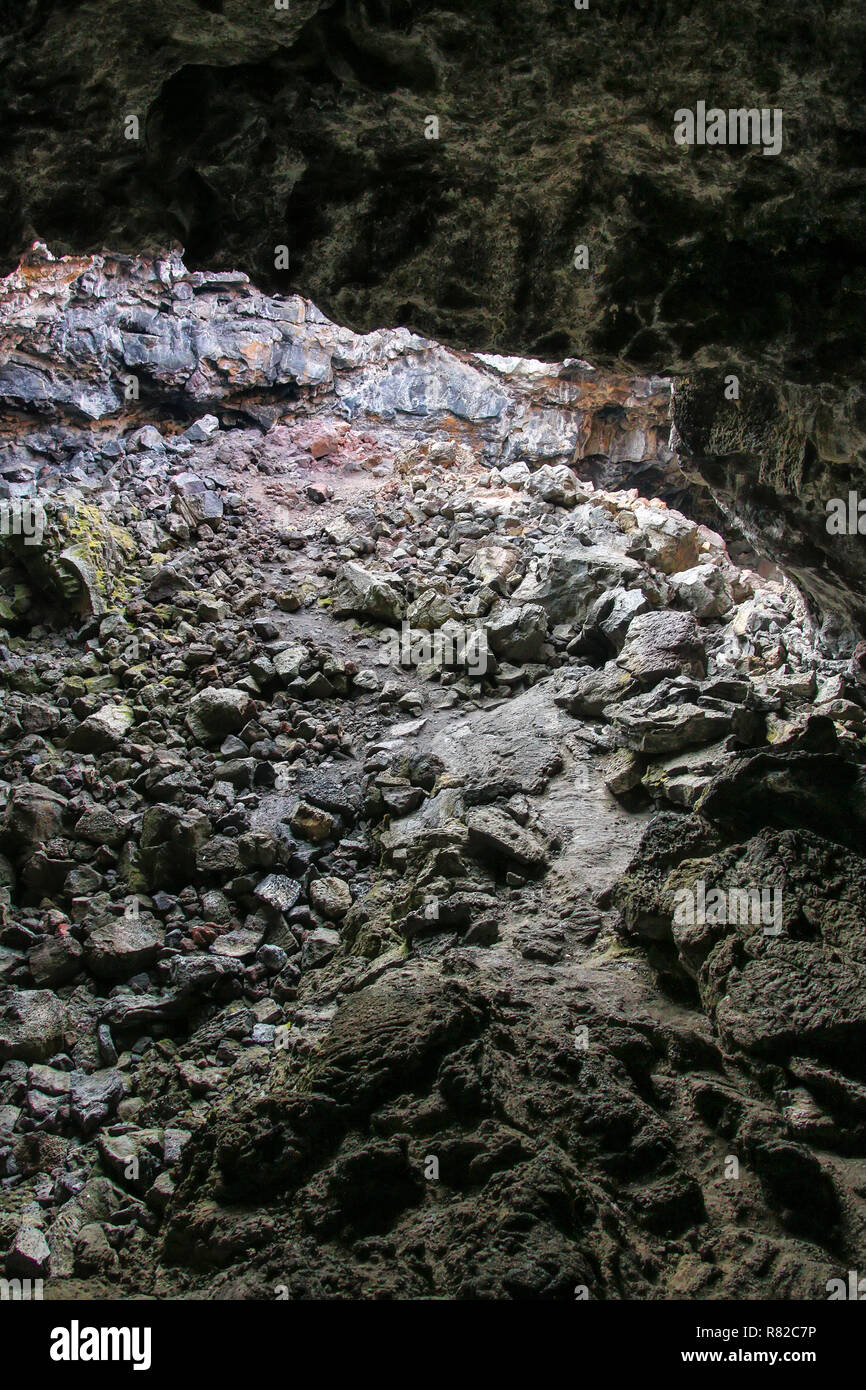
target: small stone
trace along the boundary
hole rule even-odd
[[[274,1043],[275,1031],[275,1025],[261,1022],[257,1022],[254,1026],[250,1035],[250,1040],[251,1044],[261,1046],[272,1047]]]
[[[123,843],[127,833],[126,828],[113,813],[101,807],[97,807],[84,813],[76,824],[74,831],[76,837],[97,845],[101,844],[116,847]]]
[[[639,785],[643,774],[644,764],[638,754],[628,748],[621,748],[612,753],[603,763],[602,774],[607,788],[613,795],[620,796],[632,790]]]
[[[147,1204],[153,1211],[160,1212],[164,1211],[175,1191],[175,1184],[171,1174],[164,1172],[158,1175],[153,1184],[146,1194],[145,1199]]]
[[[286,684],[298,678],[302,666],[309,661],[309,654],[306,648],[300,643],[290,643],[273,657],[273,667],[278,675]]]
[[[285,590],[276,596],[277,607],[283,612],[292,613],[299,611],[302,605],[302,599],[299,593],[295,590]]]
[[[101,1059],[106,1067],[114,1067],[119,1059],[112,1037],[110,1029],[107,1024],[100,1024],[97,1030],[97,1040]]]
[[[75,1270],[82,1274],[108,1273],[118,1266],[118,1256],[111,1246],[102,1225],[95,1222],[90,1222],[83,1226],[76,1236],[74,1244]]]
[[[352,906],[352,895],[348,883],[337,877],[326,876],[312,881],[309,888],[310,901],[315,910],[325,917],[334,920],[343,918]]]
[[[314,844],[322,843],[336,835],[338,823],[331,814],[305,802],[300,801],[290,821],[291,828],[296,835]]]
[[[212,953],[219,956],[237,960],[243,960],[250,959],[255,956],[262,942],[263,929],[240,928],[217,937],[210,948]]]
[[[311,932],[304,943],[301,953],[300,962],[302,970],[308,970],[322,967],[332,958],[339,946],[340,940],[338,932],[331,928],[318,928]]]
[[[43,1232],[33,1225],[25,1225],[20,1228],[6,1257],[6,1273],[11,1276],[36,1277],[47,1276],[50,1270],[51,1254],[48,1243]]]
[[[205,414],[184,432],[182,438],[190,443],[197,444],[206,443],[219,432],[219,420],[211,414]]]
[[[288,912],[296,905],[301,891],[301,885],[295,880],[281,874],[270,874],[259,883],[255,890],[255,896],[268,906],[279,912]]]

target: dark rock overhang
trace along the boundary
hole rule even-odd
[[[562,0],[482,0],[433,8],[414,0],[296,0],[286,9],[252,0],[158,0],[139,6],[42,3],[10,8],[0,52],[6,102],[1,117],[5,219],[0,248],[7,271],[35,237],[57,252],[184,246],[192,269],[242,268],[264,289],[307,296],[336,321],[362,331],[401,325],[462,350],[586,358],[600,368],[689,378],[676,398],[676,424],[696,471],[822,606],[839,606],[860,622],[861,538],[827,533],[825,505],[855,489],[863,467],[862,366],[866,344],[862,174],[865,16],[854,0],[818,7],[781,0],[768,9],[743,0],[715,9],[681,0],[638,5],[620,0],[579,10]],[[678,145],[674,113],[700,104],[782,111],[785,139],[772,159],[757,145]],[[740,403],[731,411],[722,388],[729,373],[740,379]]]

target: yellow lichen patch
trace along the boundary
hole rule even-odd
[[[125,571],[127,565],[136,555],[136,545],[131,535],[121,527],[106,520],[99,508],[91,504],[82,504],[72,509],[67,522],[67,532],[71,549],[89,569],[99,596],[108,606],[118,606],[128,599],[129,585]]]

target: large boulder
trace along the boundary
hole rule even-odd
[[[227,735],[237,733],[248,720],[250,707],[250,697],[246,692],[238,689],[213,687],[199,692],[191,699],[186,721],[192,735],[201,743],[214,743],[224,739]]]
[[[68,933],[43,939],[32,949],[28,956],[28,966],[34,982],[38,988],[46,987],[55,988],[74,978],[81,968],[83,955],[82,945]]]
[[[110,1119],[125,1094],[123,1078],[117,1070],[108,1069],[89,1075],[73,1074],[71,1090],[71,1112],[74,1123],[83,1135],[92,1134]]]
[[[48,492],[39,501],[39,524],[21,535],[16,528],[0,527],[0,564],[9,556],[24,570],[34,586],[69,612],[101,614],[123,602],[128,592],[130,563],[137,550],[135,539],[106,510],[85,500],[80,493],[71,489],[58,496]],[[65,384],[81,401],[94,387],[88,383],[72,380],[63,373]],[[45,381],[38,373],[30,373],[31,384],[37,385],[37,395],[42,397]],[[110,387],[101,400],[101,406],[107,405],[112,392]],[[0,374],[9,377],[10,369],[0,368]]]
[[[488,640],[494,654],[508,660],[522,662],[536,662],[542,660],[547,637],[547,615],[542,605],[526,603],[519,606],[499,606],[488,618],[485,623]]]
[[[724,570],[718,563],[706,563],[669,575],[669,582],[676,599],[697,617],[702,619],[719,618],[729,614],[734,605],[732,589]]]
[[[164,934],[156,919],[144,914],[107,917],[92,927],[83,946],[85,963],[93,975],[106,979],[118,979],[127,978],[150,966],[156,959],[163,943]]]
[[[603,592],[622,587],[639,587],[647,572],[640,562],[606,546],[567,546],[555,550],[540,561],[537,576],[528,576],[514,593],[514,601],[540,603],[546,610],[551,623],[557,624],[572,620],[584,620],[592,604]]]
[[[768,935],[739,966],[731,938],[726,938],[707,964],[702,992],[714,1008],[717,1028],[729,1046],[763,1057],[782,1058],[797,1050],[840,1061],[852,1050],[859,1052],[866,1042],[866,967],[813,949],[807,942],[777,939]]]
[[[17,852],[43,844],[62,832],[64,816],[67,803],[65,798],[53,790],[38,783],[31,783],[11,788],[0,827],[3,843],[7,844],[12,851]]]
[[[592,606],[587,615],[582,634],[584,641],[592,644],[599,634],[606,650],[618,653],[624,644],[631,622],[637,616],[649,610],[650,604],[645,594],[639,589],[619,589],[601,595]]]
[[[631,701],[610,707],[605,711],[623,745],[650,756],[675,752],[683,749],[713,742],[733,731],[733,719],[729,711],[708,708],[689,702],[675,703],[659,708],[641,708]]]
[[[66,1008],[51,990],[11,990],[0,996],[0,1061],[15,1059],[26,1061],[43,1061],[64,1048],[69,1021]]]
[[[390,576],[369,571],[356,562],[350,561],[343,566],[337,578],[332,595],[332,610],[335,616],[362,616],[386,622],[401,622],[404,612],[403,600],[391,581]]]
[[[647,562],[666,575],[671,575],[691,568],[697,564],[700,552],[701,540],[698,526],[680,513],[669,509],[656,499],[649,503],[637,502],[631,508],[642,534]]]
[[[129,706],[122,704],[108,704],[83,720],[68,738],[67,747],[75,752],[99,754],[121,749],[134,722],[134,716]]]
[[[578,482],[572,470],[564,464],[557,465],[544,465],[531,474],[526,483],[526,491],[550,504],[570,508],[575,506],[579,497],[584,498],[588,494],[578,486]]]
[[[533,874],[541,874],[547,866],[548,858],[545,848],[531,831],[520,825],[509,816],[496,808],[488,807],[471,811],[466,818],[470,847],[483,857],[496,859],[503,867],[513,864]]]
[[[203,479],[192,473],[177,475],[172,481],[172,489],[175,494],[172,504],[172,511],[192,530],[205,523],[216,529],[221,522],[224,512],[224,504],[218,492],[207,487]],[[185,433],[189,442],[204,442],[202,438],[194,438],[195,432],[201,431],[201,422],[198,422]],[[216,417],[203,417],[208,421]]]
[[[693,614],[670,611],[639,613],[631,622],[618,660],[619,666],[646,686],[652,686],[666,677],[681,675],[699,679],[706,675],[706,657],[704,645]]]
[[[212,837],[211,821],[200,811],[192,809],[183,811],[176,807],[158,804],[148,808],[143,817],[140,841],[140,864],[146,881],[153,891],[184,887],[196,874],[197,856],[201,848]]]
[[[514,571],[521,554],[516,547],[498,542],[490,542],[478,546],[469,565],[469,574],[485,585],[500,586]]]
[[[734,755],[729,751],[726,739],[707,747],[692,747],[650,765],[640,779],[644,788],[651,797],[683,807],[690,807],[694,805],[716,776]]]
[[[695,805],[698,812],[744,839],[758,826],[810,829],[859,850],[866,834],[866,776],[857,762],[832,749],[799,747],[783,744],[740,753],[715,777]],[[815,719],[814,724],[828,722]]]
[[[636,681],[611,660],[600,670],[589,668],[576,674],[565,671],[559,676],[554,700],[557,705],[576,717],[595,719],[601,716],[606,707],[626,697],[637,688]]]
[[[409,607],[406,614],[407,620],[411,627],[431,631],[441,628],[447,621],[460,618],[460,610],[451,598],[432,589],[423,590]]]

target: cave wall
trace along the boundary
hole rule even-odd
[[[455,346],[531,353],[696,378],[704,405],[676,421],[698,469],[763,529],[761,500],[768,488],[796,520],[797,546],[768,534],[767,549],[804,574],[817,601],[857,609],[856,591],[864,570],[858,544],[828,545],[800,505],[805,471],[819,506],[825,481],[859,473],[863,444],[860,407],[850,393],[862,374],[866,272],[863,221],[865,11],[855,0],[706,3],[696,0],[591,0],[585,11],[564,0],[467,0],[438,6],[416,0],[296,0],[281,11],[269,0],[105,0],[89,3],[4,0],[0,44],[3,225],[0,258],[7,271],[36,236],[57,252],[184,247],[191,267],[244,269],[266,290],[306,294],[335,320],[359,330],[402,324]],[[767,158],[759,147],[679,147],[673,140],[673,112],[703,100],[723,107],[766,106],[783,110],[783,151]],[[722,394],[728,372],[742,380],[738,423]],[[588,248],[588,269],[574,268],[577,245]],[[130,115],[139,118],[139,139],[125,139]],[[288,250],[288,268],[274,265],[279,245]],[[425,138],[436,115],[440,138]]]
[[[866,597],[863,586],[866,509],[858,510],[866,464],[866,399],[859,385],[803,384],[758,375],[743,385],[739,399],[728,399],[718,371],[693,373],[677,381],[672,402],[679,456],[686,472],[703,481],[759,549],[782,566],[811,599],[815,610],[850,620],[861,633],[866,625]],[[844,530],[836,525],[844,510]]]

